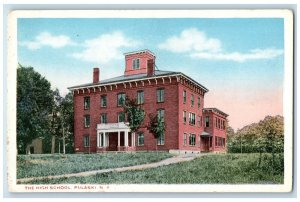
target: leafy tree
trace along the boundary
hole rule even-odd
[[[73,111],[74,113],[73,106],[73,97],[72,93],[68,93],[62,100],[60,106],[61,121],[62,127],[62,131],[63,149],[63,153],[73,153],[73,136],[74,132],[73,131],[74,118]]]
[[[54,107],[52,109],[51,119],[52,137],[52,144],[51,153],[55,153],[57,145],[56,143],[56,139],[58,139],[58,149],[60,154],[60,147],[61,149],[60,143],[62,139],[63,154],[67,153],[66,152],[66,139],[68,143],[68,153],[72,153],[73,151],[73,101],[73,97],[71,93],[68,94],[64,97],[61,96],[58,89],[53,90]]]
[[[50,136],[49,114],[51,113],[53,105],[52,96],[51,86],[49,82],[31,67],[25,67],[19,64],[17,71],[17,147],[18,153],[22,154],[26,153],[26,146],[34,139],[38,137],[42,137],[46,140]]]
[[[123,104],[124,113],[127,115],[128,125],[133,135],[134,135],[135,132],[137,132],[144,120],[145,116],[145,111],[140,107],[142,106],[138,104],[136,99],[131,99],[127,96],[126,97],[124,106]]]
[[[153,135],[156,141],[156,151],[157,149],[157,140],[164,134],[165,128],[165,124],[162,120],[162,118],[157,115],[159,114],[151,114],[153,113],[149,114],[149,122],[147,128]]]

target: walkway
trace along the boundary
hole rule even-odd
[[[172,164],[194,160],[196,158],[200,156],[207,155],[205,154],[199,154],[197,155],[181,155],[165,159],[161,161],[147,164],[143,164],[139,165],[124,167],[117,168],[113,168],[98,170],[88,171],[76,173],[66,174],[51,176],[47,176],[35,177],[27,178],[17,179],[17,183],[22,183],[29,182],[34,180],[53,179],[63,178],[78,177],[82,177],[111,172],[123,172],[127,171],[140,170],[152,168],[155,168]]]

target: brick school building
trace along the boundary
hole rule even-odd
[[[155,70],[155,54],[148,50],[142,50],[133,52],[125,53],[125,68],[124,75],[104,80],[99,79],[101,76],[99,68],[94,68],[93,73],[93,82],[68,88],[73,92],[74,100],[74,140],[76,153],[91,153],[111,151],[144,151],[159,150],[180,153],[221,152],[226,152],[226,136],[227,114],[216,108],[204,108],[205,95],[209,90],[191,77],[180,72]],[[149,121],[149,116],[145,116],[144,122],[138,132],[132,134],[126,122],[126,118],[122,106],[127,95],[130,98],[136,98],[138,103],[145,110],[146,114],[155,113],[162,118],[166,125],[165,134],[156,140],[152,134],[147,130],[146,126]]]

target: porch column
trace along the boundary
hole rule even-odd
[[[131,144],[133,148],[135,145],[135,133],[133,132],[132,131],[131,136],[132,143]]]
[[[97,133],[97,147],[99,147],[99,133]]]
[[[106,132],[101,134],[103,135],[103,147],[106,147]]]
[[[103,133],[99,133],[99,147],[102,147],[102,137]]]
[[[120,147],[120,131],[118,131],[118,147]]]
[[[127,147],[128,147],[128,131],[125,131],[124,140],[124,146]]]
[[[106,136],[107,139],[106,140],[106,146],[109,147],[109,133],[110,132],[106,133],[107,138]]]

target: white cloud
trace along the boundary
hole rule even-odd
[[[217,60],[225,60],[239,62],[244,62],[248,60],[263,59],[273,58],[283,54],[283,50],[279,49],[274,49],[270,48],[268,49],[256,49],[252,50],[248,53],[242,53],[238,52],[226,53],[223,52],[219,53],[204,53],[206,52],[194,53],[190,54],[191,57],[194,58],[208,59]]]
[[[284,52],[280,49],[271,48],[263,49],[254,49],[244,53],[238,52],[227,52],[223,50],[221,41],[219,39],[207,37],[205,33],[194,28],[190,28],[182,31],[179,36],[173,36],[169,38],[163,43],[159,45],[159,48],[167,50],[176,53],[186,53],[192,58],[206,59],[213,60],[223,60],[239,62],[244,62],[249,60],[266,59],[273,58],[282,55]]]
[[[168,39],[163,43],[159,45],[159,48],[171,51],[172,52],[176,52],[178,53],[194,51],[199,52],[207,51],[208,52],[219,52],[221,49],[221,43],[218,39],[212,38],[208,38],[205,33],[194,28],[190,28],[190,29],[183,30],[180,35],[181,36],[173,36]]]
[[[43,46],[48,46],[54,48],[61,48],[68,45],[75,45],[75,43],[67,36],[63,35],[53,36],[51,33],[47,32],[43,32],[38,35],[38,37],[37,35],[33,41],[21,41],[19,44],[22,46],[26,46],[28,49],[33,50],[39,49]]]
[[[82,51],[71,54],[72,57],[85,61],[99,63],[107,63],[113,59],[118,59],[123,58],[122,53],[120,49],[126,47],[133,47],[138,46],[141,42],[132,39],[125,36],[122,32],[116,31],[111,33],[107,34],[100,35],[99,37],[92,39],[84,41],[83,46],[86,48]]]

